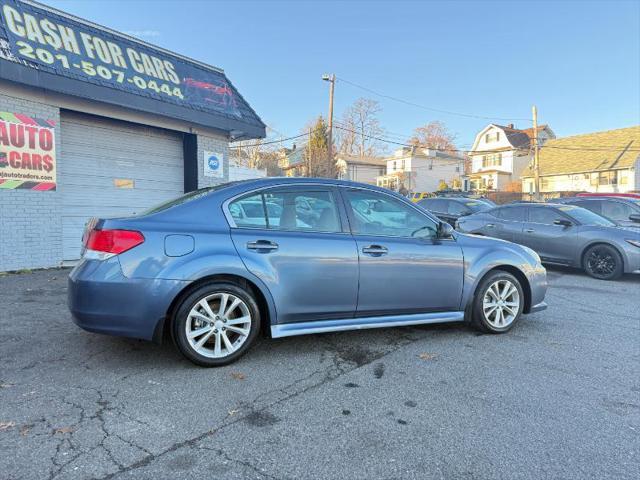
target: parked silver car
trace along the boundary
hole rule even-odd
[[[617,197],[613,196],[586,196],[566,197],[554,200],[554,203],[570,204],[585,208],[610,220],[622,226],[636,228],[640,228],[640,199]]]
[[[537,252],[544,263],[565,265],[584,269],[586,273],[595,278],[608,280],[618,278],[624,273],[640,273],[640,230],[620,227],[609,220],[586,209],[572,205],[555,204],[517,203],[502,206],[488,211],[461,218],[457,224],[457,230],[464,232],[499,238],[527,246]]]

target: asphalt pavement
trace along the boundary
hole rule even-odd
[[[613,282],[596,281],[572,269],[553,269],[549,271],[548,310],[524,317],[507,335],[483,335],[461,325],[411,327],[262,340],[236,364],[216,369],[198,368],[182,358],[173,347],[87,333],[74,326],[66,308],[66,269],[0,276],[0,479],[375,479],[609,479],[636,479],[640,474],[640,275]]]

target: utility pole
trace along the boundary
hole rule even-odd
[[[539,143],[538,134],[537,113],[537,109],[535,105],[532,106],[533,124],[533,130],[534,152],[534,168],[535,200],[539,201],[541,199],[540,184],[539,157]]]
[[[308,141],[306,150],[307,162],[307,170],[306,175],[307,177],[311,177],[311,166],[312,162],[311,158],[312,154],[310,148],[311,150],[311,140],[312,128],[313,127],[309,126],[308,133]]]
[[[335,74],[327,75],[329,74],[323,74],[322,80],[330,82],[329,97],[328,125],[328,170],[328,174],[333,171],[333,110],[334,96],[335,78],[336,80]]]

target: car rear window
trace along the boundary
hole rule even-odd
[[[237,183],[236,181],[223,184],[204,188],[193,191],[153,207],[152,208],[141,213],[141,215],[147,215],[157,213],[170,208],[187,203],[202,197],[212,192],[226,188]]]

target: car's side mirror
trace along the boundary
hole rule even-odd
[[[438,226],[437,235],[438,233],[438,238],[451,238],[454,231],[453,227],[448,223],[444,222],[440,222]]]
[[[640,223],[640,214],[632,214],[629,216],[629,220],[634,221],[632,222]]]
[[[554,221],[555,226],[556,225],[559,225],[565,227],[569,227],[573,225],[572,222],[566,219],[558,219]]]

